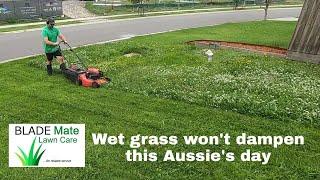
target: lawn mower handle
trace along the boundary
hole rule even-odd
[[[69,50],[73,52],[73,49],[67,42],[61,41],[62,42],[68,47],[69,47]]]
[[[59,46],[60,50],[61,48],[60,47],[60,43],[64,43],[69,49],[72,53],[73,52],[76,57],[77,57],[78,61],[81,65],[81,66],[85,67],[83,61],[82,60],[78,55],[68,43],[63,41],[60,41]]]

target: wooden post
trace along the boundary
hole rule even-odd
[[[291,41],[288,51],[288,58],[301,61],[305,61],[320,64],[320,0],[305,0],[305,2],[300,15],[296,29]]]

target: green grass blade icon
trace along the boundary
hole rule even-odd
[[[19,147],[18,147],[21,154],[22,154],[23,158],[23,163],[21,163],[25,166],[28,165],[28,158],[24,151]],[[21,157],[20,155],[19,158]],[[16,154],[17,154],[17,153],[16,152]]]
[[[24,166],[26,166],[27,165],[24,158],[22,157],[17,153],[14,154],[16,154],[23,165]]]
[[[42,143],[38,148],[33,158],[33,159],[37,159],[39,153],[42,146]]]
[[[30,165],[35,163],[33,153],[35,142],[36,138],[35,137],[30,148],[29,153],[28,160],[28,164],[30,164]]]
[[[41,158],[45,151],[45,150],[38,156],[40,157],[37,157],[36,161],[36,165],[38,165]]]
[[[36,137],[35,137],[32,143],[29,151],[29,155],[27,156],[25,152],[19,147],[18,148],[20,152],[20,156],[17,152],[16,154],[20,160],[23,166],[38,166],[41,158],[45,151],[44,149],[39,156],[40,149],[41,151],[42,144],[39,146],[35,154],[34,153],[35,146],[36,142]]]

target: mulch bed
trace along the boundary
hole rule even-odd
[[[194,45],[199,47],[218,48],[229,48],[254,52],[266,55],[272,55],[282,57],[286,57],[287,55],[287,49],[275,47],[259,45],[251,44],[247,43],[235,42],[219,41],[213,40],[196,40],[192,41],[187,42],[187,44],[192,45]]]

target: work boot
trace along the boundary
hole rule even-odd
[[[66,65],[67,64],[63,63],[61,64],[60,65],[60,69],[63,73],[66,69]]]
[[[49,76],[51,76],[53,72],[52,65],[47,65],[47,72]]]

